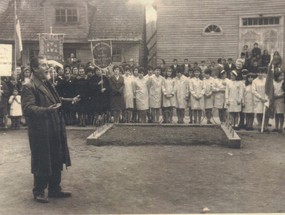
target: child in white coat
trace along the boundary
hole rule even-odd
[[[17,89],[14,89],[13,91],[13,95],[11,95],[9,99],[10,109],[10,116],[12,123],[11,128],[14,129],[18,129],[20,128],[20,124],[22,113],[21,100],[21,96],[19,94]]]
[[[188,78],[184,76],[184,72],[180,69],[178,69],[176,75],[175,81],[176,91],[176,109],[178,120],[178,124],[184,124],[185,110],[187,106],[187,102],[189,99],[189,89]]]
[[[254,102],[253,100],[254,96],[252,92],[252,83],[255,77],[255,75],[254,73],[251,73],[247,74],[245,85],[243,103],[243,113],[245,114],[246,126],[246,130],[253,130],[254,114]]]
[[[146,120],[147,112],[149,109],[149,96],[148,92],[149,84],[149,79],[145,78],[144,75],[144,68],[140,67],[139,70],[139,78],[134,81],[134,95],[136,99],[136,106],[138,113],[138,122],[141,123],[146,123]]]
[[[149,102],[151,113],[151,117],[153,122],[158,123],[159,121],[160,110],[162,102],[162,85],[164,81],[164,79],[161,75],[161,69],[162,68],[159,67],[155,68],[154,75],[148,80],[150,80],[149,97]]]
[[[204,83],[205,87],[204,102],[205,113],[207,120],[207,124],[212,124],[211,121],[212,116],[213,102],[213,94],[215,79],[211,77],[211,73],[212,73],[211,69],[208,68],[204,70]]]
[[[173,110],[176,106],[176,99],[175,94],[176,96],[176,91],[175,80],[171,77],[173,77],[173,71],[171,67],[170,66],[167,70],[166,77],[164,80],[162,87],[163,95],[163,99],[162,103],[163,103],[165,119],[166,119],[165,123],[172,123],[173,111]]]
[[[204,101],[205,87],[204,83],[201,79],[201,70],[199,67],[195,67],[194,70],[194,76],[189,82],[189,90],[191,95],[190,99],[192,111],[194,119],[194,123],[197,124],[201,124],[202,110],[203,112],[204,106]]]
[[[284,92],[282,88],[282,86],[284,79],[284,73],[280,72],[276,72],[274,75],[274,80],[273,84],[274,88],[274,99],[275,117],[275,129],[272,131],[283,133],[284,119],[284,114],[285,110],[284,103]]]
[[[238,74],[237,73],[235,70],[232,70],[231,75],[231,80],[227,86],[226,89],[225,95],[226,103],[227,105],[230,118],[230,121],[234,129],[239,130],[238,123],[239,112],[241,112],[241,109],[243,97],[243,87],[241,83],[241,82],[236,80]]]

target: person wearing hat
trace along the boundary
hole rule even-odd
[[[225,93],[225,97],[231,124],[233,128],[237,130],[239,129],[238,124],[238,120],[239,112],[241,112],[241,107],[243,96],[243,87],[241,83],[241,82],[236,80],[238,75],[236,70],[232,70],[231,75],[231,81],[227,85]]]
[[[214,94],[213,90],[215,79],[211,77],[211,73],[212,73],[211,69],[207,68],[204,72],[204,84],[205,88],[204,101],[205,114],[207,119],[207,124],[212,124],[211,120],[212,116],[213,102],[213,94]]]
[[[264,110],[264,106],[267,101],[266,95],[265,92],[265,87],[266,79],[264,75],[265,71],[264,69],[260,68],[258,70],[257,78],[253,80],[252,85],[252,90],[254,97],[254,112],[255,112],[258,123],[259,128],[261,128],[262,124],[263,114]],[[267,125],[268,126],[269,117],[267,115],[265,116],[264,131],[268,131]]]
[[[252,90],[252,83],[256,75],[253,73],[247,73],[245,82],[245,86],[243,100],[243,113],[245,114],[246,126],[245,125],[246,130],[255,130],[253,129],[254,115],[254,96]]]
[[[176,90],[175,81],[173,77],[173,71],[171,67],[170,66],[167,70],[167,75],[162,85],[162,90],[163,94],[162,105],[164,109],[165,123],[172,123],[173,111],[173,110],[176,106]]]
[[[156,67],[154,71],[154,75],[150,78],[149,99],[149,103],[153,122],[158,123],[159,121],[160,110],[162,102],[162,86],[164,79],[161,75],[161,69],[160,67]]]
[[[139,78],[134,81],[134,95],[136,99],[136,106],[138,113],[138,122],[141,123],[146,123],[146,120],[147,110],[149,110],[149,95],[148,91],[149,85],[150,80],[144,77],[144,72],[145,72],[143,67],[140,67],[139,70]]]
[[[191,107],[194,119],[194,123],[197,124],[201,124],[202,111],[204,108],[204,99],[205,87],[204,83],[201,79],[201,69],[198,67],[194,67],[194,76],[189,82],[189,89],[191,97],[190,96]]]
[[[219,74],[218,78],[214,83],[213,91],[214,93],[214,107],[218,109],[219,115],[219,119],[222,124],[226,122],[226,111],[225,96],[225,92],[227,84],[231,81],[227,78],[227,75],[225,71],[226,70],[222,70]]]
[[[184,72],[181,68],[181,70],[178,70],[176,76],[175,80],[176,92],[176,109],[178,120],[177,124],[184,124],[185,110],[187,106],[187,103],[189,99],[189,91],[188,86],[189,88],[188,79],[188,78],[184,76]]]
[[[283,72],[279,72],[274,74],[274,80],[273,84],[274,88],[274,99],[275,125],[275,129],[272,131],[283,133],[284,119],[285,106],[284,103],[284,92],[282,88],[282,87],[284,80],[284,74]]]

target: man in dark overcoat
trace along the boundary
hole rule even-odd
[[[28,132],[31,154],[31,170],[34,175],[34,186],[33,191],[34,199],[38,202],[47,203],[48,199],[45,194],[45,189],[48,188],[48,197],[61,198],[70,197],[71,193],[62,191],[60,186],[61,180],[61,172],[64,164],[69,167],[71,164],[66,134],[65,125],[62,112],[60,107],[62,102],[55,89],[48,80],[49,78],[47,61],[43,58],[33,58],[30,63],[32,75],[30,83],[24,85],[22,93],[22,106],[24,114],[28,119]]]

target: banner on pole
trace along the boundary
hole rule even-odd
[[[11,76],[12,72],[12,45],[10,44],[0,44],[0,76]]]
[[[63,47],[64,35],[62,34],[40,34],[39,37],[39,43],[40,51],[39,55],[43,56],[47,58],[47,60],[54,60],[59,62],[63,62],[64,61],[63,54]]]
[[[112,46],[111,41],[91,41],[91,50],[93,58],[93,61],[96,67],[98,67],[102,69],[107,68],[112,62]]]

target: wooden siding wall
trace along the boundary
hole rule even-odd
[[[8,6],[9,0],[1,0],[0,7],[0,14],[6,10]]]
[[[247,16],[263,14],[264,15],[280,15],[285,14],[285,0],[226,0],[164,0],[158,2],[157,7],[158,16],[157,23],[157,58],[165,59],[167,63],[172,63],[173,58],[177,58],[181,64],[184,58],[189,58],[191,62],[203,60],[211,61],[221,57],[231,57],[235,59],[239,56],[239,28],[240,16]],[[209,24],[216,24],[222,28],[222,35],[202,35],[203,29]]]
[[[65,40],[67,41],[71,41],[78,42],[80,39],[87,43],[87,36],[89,32],[88,15],[87,5],[85,1],[81,1],[81,2],[73,0],[67,1],[65,1],[66,3],[61,2],[57,0],[50,0],[45,3],[44,13],[45,17],[45,32],[50,32],[50,28],[52,25],[53,29],[53,33],[64,33],[65,35]],[[55,10],[59,8],[77,8],[78,10],[79,18],[78,16],[79,22],[76,24],[62,24],[56,23],[56,21]]]
[[[113,48],[117,48],[117,47],[122,49],[122,61],[126,61],[128,63],[131,58],[134,59],[134,60],[137,65],[140,61],[141,55],[140,56],[141,45],[138,41],[138,43],[127,43],[113,42]],[[118,63],[117,61],[116,63]]]

